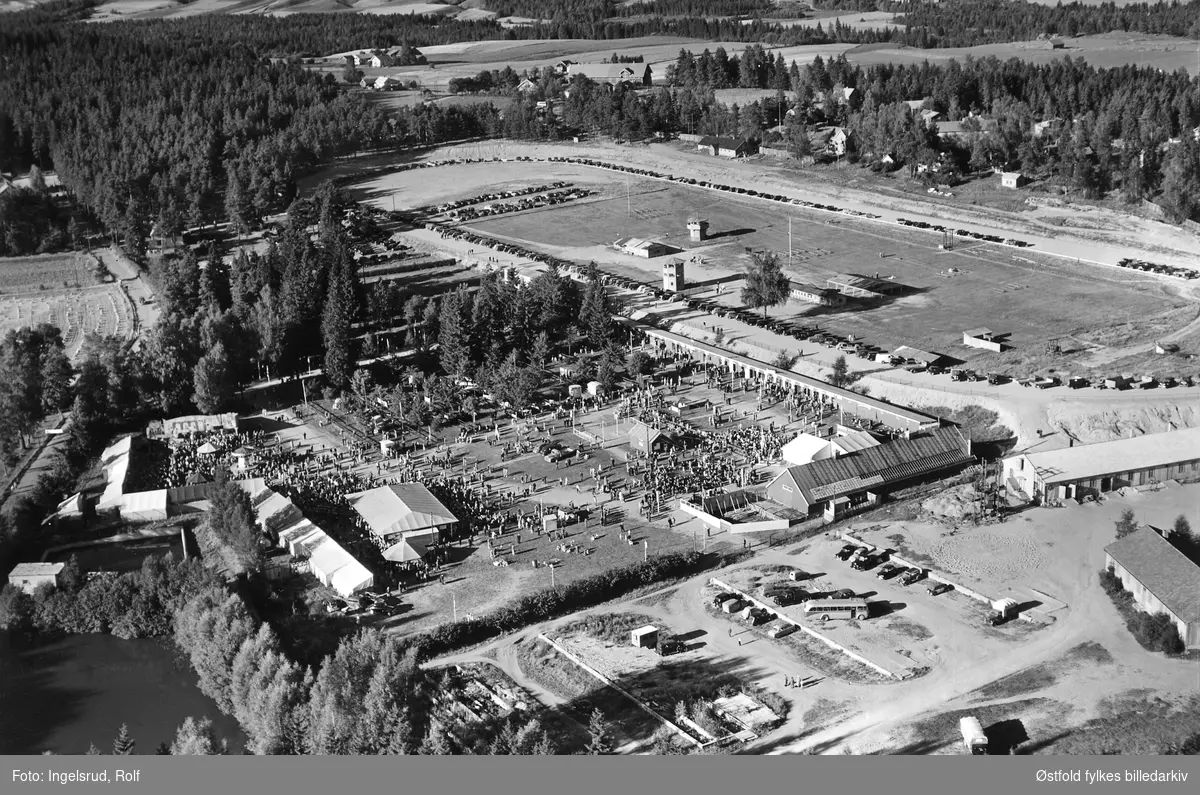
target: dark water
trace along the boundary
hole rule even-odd
[[[182,544],[178,535],[165,537],[90,546],[64,550],[54,554],[49,558],[53,562],[65,562],[74,556],[78,559],[81,568],[85,571],[97,571],[124,572],[139,569],[146,557],[173,554],[176,560],[183,560]]]
[[[104,753],[111,753],[112,741],[122,723],[127,723],[138,754],[153,754],[161,742],[170,743],[179,725],[189,716],[212,718],[219,737],[228,739],[231,753],[241,753],[246,740],[235,720],[221,713],[214,702],[198,690],[195,674],[169,639],[123,640],[106,634],[73,635],[56,641],[31,643],[0,631],[0,754],[39,754],[46,750],[59,754],[84,754],[92,742]]]

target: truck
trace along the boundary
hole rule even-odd
[[[988,751],[988,740],[978,719],[972,716],[960,718],[960,729],[965,747],[971,755],[986,755]]]
[[[989,622],[991,626],[997,626],[1007,622],[1017,615],[1019,605],[1015,599],[1009,598],[1005,598],[992,602],[992,608],[993,612],[989,615]]]

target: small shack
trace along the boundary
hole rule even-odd
[[[1008,346],[1005,341],[1009,334],[995,332],[988,328],[983,327],[963,331],[963,346],[986,350],[999,353],[1004,351]]]
[[[60,574],[65,567],[64,563],[31,562],[18,564],[9,574],[7,582],[15,588],[20,589],[31,595],[41,585],[48,584],[56,588],[59,584],[58,580]]]
[[[638,648],[648,648],[652,649],[657,648],[658,642],[658,628],[653,625],[647,625],[630,631],[631,646]]]

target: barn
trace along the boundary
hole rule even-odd
[[[1200,428],[1193,428],[1054,450],[1012,456],[1003,460],[1003,480],[1009,492],[1027,501],[1077,499],[1130,486],[1136,487],[1167,480],[1200,477]]]
[[[1152,527],[1144,527],[1106,547],[1106,567],[1120,579],[1125,589],[1132,593],[1136,604],[1144,611],[1151,614],[1166,613],[1174,621],[1187,648],[1191,649],[1200,648],[1200,568]]]
[[[885,492],[928,477],[957,471],[974,462],[970,443],[956,427],[948,427],[837,456],[787,468],[767,484],[767,496],[773,501],[810,516],[823,515],[828,522],[878,503]]]

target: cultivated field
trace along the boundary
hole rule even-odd
[[[94,285],[98,281],[94,274],[98,264],[93,257],[80,253],[71,253],[0,259],[0,295],[10,295],[23,293],[76,288]]]
[[[69,291],[49,291],[42,293],[0,296],[0,334],[10,330],[43,323],[54,325],[61,330],[67,355],[74,358],[82,345],[85,333],[93,332],[104,335],[128,336],[133,333],[132,309],[128,300],[117,285],[110,284]]]

